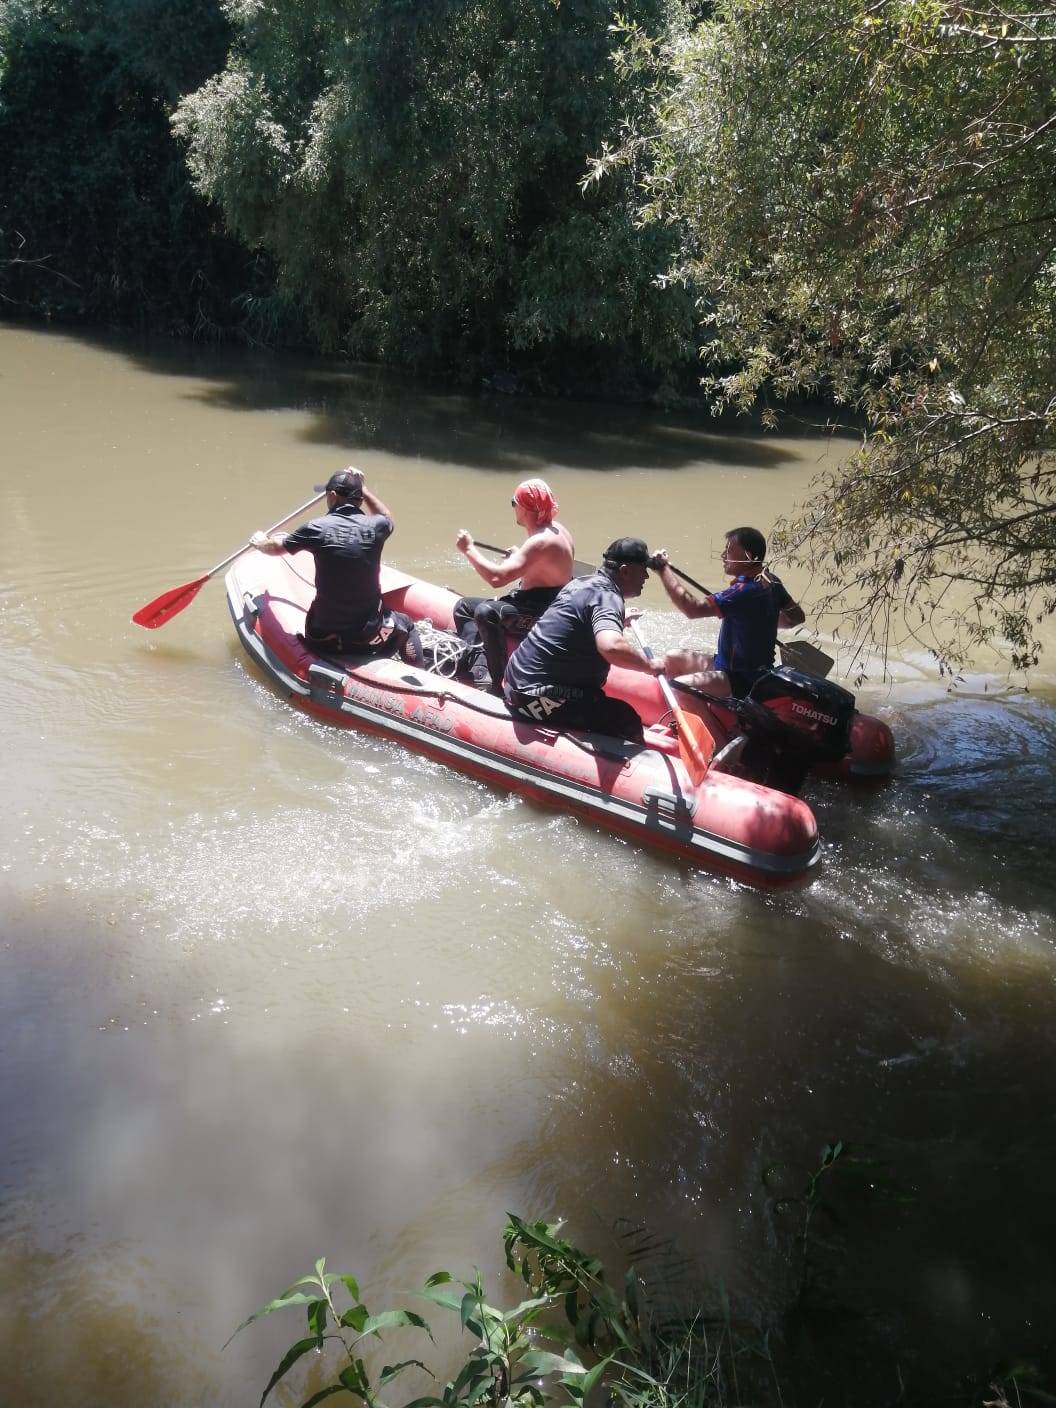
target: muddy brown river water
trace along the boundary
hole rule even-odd
[[[197,576],[302,501],[337,466],[358,462],[395,513],[391,562],[468,592],[478,584],[453,546],[462,525],[491,542],[516,538],[508,501],[518,478],[544,475],[588,560],[616,535],[639,532],[705,579],[730,525],[771,522],[846,445],[809,432],[781,439],[619,407],[539,405],[429,393],[367,371],[236,350],[97,339],[0,326],[0,650],[0,956],[0,1405],[95,1408],[254,1404],[297,1325],[268,1323],[221,1347],[237,1323],[324,1256],[381,1308],[441,1266],[500,1286],[504,1213],[568,1220],[568,1233],[605,1254],[617,1218],[637,1219],[693,1257],[709,1295],[722,1283],[739,1314],[782,1324],[799,1276],[793,1233],[762,1182],[774,1162],[813,1169],[827,1141],[847,1140],[914,1195],[909,1203],[854,1204],[823,1268],[858,1327],[818,1340],[852,1403],[895,1402],[900,1373],[912,1391],[986,1375],[1000,1357],[1052,1353],[1056,1027],[1056,877],[1053,870],[1056,642],[1030,692],[1010,688],[987,661],[952,695],[923,659],[905,656],[861,691],[861,704],[892,724],[901,756],[890,785],[861,794],[813,783],[808,795],[826,843],[822,870],[806,890],[771,896],[677,866],[375,740],[333,730],[295,714],[246,668],[217,580],[161,631],[133,627],[130,613],[165,589]],[[643,601],[653,643],[674,643],[686,627],[654,584]]]

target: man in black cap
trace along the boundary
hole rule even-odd
[[[626,599],[639,596],[648,577],[650,552],[641,538],[624,536],[607,547],[599,571],[588,577],[574,578],[560,593],[509,658],[503,681],[505,702],[515,717],[561,729],[586,729],[640,742],[644,736],[641,718],[628,703],[605,696],[603,687],[612,664],[655,675],[662,673],[662,662],[648,659],[624,637]]]
[[[379,498],[365,487],[363,472],[351,466],[332,475],[326,485],[327,515],[308,521],[290,533],[268,535],[258,531],[250,540],[253,546],[267,555],[308,551],[314,556],[316,595],[306,615],[304,638],[307,645],[330,654],[400,655],[408,663],[421,666],[425,659],[416,629],[408,615],[385,609],[380,592],[380,567],[383,545],[395,528],[391,514]]]

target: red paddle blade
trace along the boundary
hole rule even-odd
[[[149,629],[156,629],[187,607],[191,603],[211,574],[206,574],[198,579],[168,591],[164,593],[137,611],[131,618],[133,622]]]
[[[677,710],[675,715],[677,724],[680,755],[694,785],[699,785],[706,776],[715,747],[713,736],[702,718]]]

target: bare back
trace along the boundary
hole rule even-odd
[[[531,533],[506,562],[509,567],[517,566],[522,589],[563,586],[572,578],[575,546],[567,529],[555,520],[545,527]]]

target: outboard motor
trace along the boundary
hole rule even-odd
[[[770,670],[755,682],[746,698],[737,703],[737,713],[747,742],[739,761],[739,770],[754,782],[797,795],[811,766],[816,762],[836,760],[848,752],[851,742],[851,729],[855,708],[855,696],[841,686],[783,665]]]

